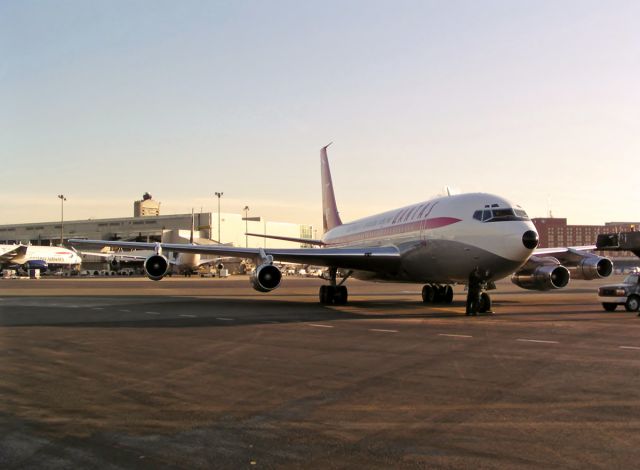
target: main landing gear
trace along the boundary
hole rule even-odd
[[[348,290],[344,283],[352,273],[352,270],[343,278],[339,284],[337,282],[337,268],[329,268],[330,281],[330,285],[322,285],[319,290],[319,300],[322,305],[346,305],[348,298]]]
[[[428,284],[423,286],[422,291],[422,297],[423,303],[447,304],[451,304],[453,300],[453,290],[452,286],[448,285],[442,285]]]
[[[469,276],[468,290],[466,302],[466,308],[465,312],[467,316],[474,316],[480,313],[493,313],[491,309],[491,299],[488,293],[484,291],[486,287],[486,283],[483,279],[478,268],[476,268]]]

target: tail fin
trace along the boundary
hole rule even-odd
[[[321,172],[322,192],[323,214],[323,230],[326,232],[331,229],[342,224],[337,208],[329,164],[326,149],[331,143],[321,149]]]

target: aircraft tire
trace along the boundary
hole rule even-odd
[[[422,297],[423,303],[433,303],[435,299],[435,291],[432,285],[424,285],[422,289]]]
[[[490,296],[486,292],[482,292],[480,296],[479,308],[478,309],[480,313],[487,313],[491,312],[491,306],[492,304]]]
[[[324,305],[328,305],[332,303],[333,297],[333,296],[329,294],[330,288],[332,286],[325,285],[321,285],[319,291],[319,298],[320,304]]]
[[[346,286],[342,285],[341,286],[337,286],[335,289],[334,299],[333,299],[335,304],[338,305],[343,305],[347,304],[348,296],[348,291]]]
[[[453,301],[453,288],[449,285],[448,285],[444,287],[443,303],[447,304],[451,304]]]

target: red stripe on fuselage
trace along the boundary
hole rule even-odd
[[[382,237],[395,237],[402,234],[424,230],[428,230],[440,228],[462,221],[461,219],[450,217],[435,217],[435,218],[400,224],[394,224],[384,227],[350,234],[333,239],[327,240],[327,246],[340,245]]]

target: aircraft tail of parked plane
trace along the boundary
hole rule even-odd
[[[251,258],[257,266],[250,280],[254,289],[265,292],[277,289],[281,280],[281,272],[273,261],[327,266],[329,274],[329,284],[320,287],[319,298],[322,304],[346,304],[348,296],[345,282],[349,277],[394,282],[423,283],[422,298],[425,303],[452,303],[454,284],[468,285],[466,314],[491,311],[491,299],[486,291],[494,287],[494,281],[511,275],[512,282],[525,289],[540,290],[558,289],[566,286],[571,278],[594,279],[610,276],[613,268],[611,260],[589,253],[596,246],[537,249],[538,235],[526,212],[519,206],[500,196],[485,193],[453,194],[424,201],[344,224],[338,212],[327,154],[326,145],[320,151],[324,235],[321,240],[307,241],[303,239],[279,238],[317,245],[321,248],[280,249],[276,248],[242,248],[222,245],[202,246],[191,244],[116,242],[93,240],[69,240],[82,246],[154,249],[154,254],[146,259],[144,266],[149,278],[158,281],[167,273],[170,265],[164,252],[170,252]],[[338,270],[347,274],[340,282],[337,278]]]

